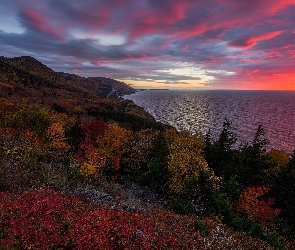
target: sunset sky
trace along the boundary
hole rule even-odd
[[[62,71],[84,76],[103,76],[118,79],[138,88],[192,88],[225,89],[295,89],[295,0],[82,0],[0,0],[0,54],[7,57],[32,56],[56,71]]]

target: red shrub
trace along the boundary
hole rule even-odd
[[[82,204],[80,200],[73,196],[66,197],[47,188],[46,190],[30,191],[20,195],[5,193],[0,193],[0,225],[7,236],[2,240],[2,246],[4,246],[8,249],[19,247],[38,249],[51,249],[60,245],[66,245],[67,238],[63,236],[66,231],[67,225],[71,224],[78,218],[80,214],[86,210],[86,206]]]
[[[199,238],[198,233],[194,232],[193,221],[191,217],[184,217],[160,210],[155,212],[152,216],[146,216],[141,213],[118,211],[104,208],[94,210],[84,204],[77,198],[73,196],[60,194],[48,189],[43,190],[31,191],[22,194],[0,193],[0,232],[7,237],[2,240],[0,248],[11,249],[15,248],[38,249],[49,249],[67,247],[72,249],[166,249],[177,248],[183,246],[191,246],[196,243]]]
[[[266,200],[262,199],[261,197],[270,190],[270,188],[265,186],[258,186],[256,187],[249,187],[243,190],[243,191],[237,203],[237,211],[241,213],[244,213],[256,220],[259,223],[264,226],[265,226],[269,223],[268,222],[274,219],[280,213],[280,209],[275,208],[273,207],[275,203],[273,198],[269,198]]]
[[[140,212],[130,212],[120,211],[104,208],[93,209],[75,196],[61,194],[49,189],[28,191],[22,194],[0,193],[0,249],[92,249],[103,249],[107,250],[120,249],[136,250],[161,249],[233,249],[240,245],[242,249],[271,249],[265,243],[256,241],[244,235],[236,234],[223,225],[218,224],[210,230],[210,234],[205,238],[194,230],[195,217],[178,215],[164,210],[153,210],[147,215]]]
[[[82,127],[84,134],[85,132],[85,137],[90,139],[90,140],[94,142],[97,138],[99,135],[103,135],[104,133],[107,129],[108,128],[108,124],[102,121],[98,120],[92,120],[94,121],[89,121],[85,122],[80,126]]]

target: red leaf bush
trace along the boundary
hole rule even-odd
[[[88,209],[80,200],[73,196],[69,196],[66,200],[64,195],[59,194],[49,189],[34,191],[29,191],[22,194],[0,193],[0,222],[1,228],[6,236],[2,241],[1,245],[7,249],[13,249],[18,247],[22,247],[26,249],[52,249],[60,245],[67,245],[67,237],[64,237],[65,233],[65,228],[72,223]]]
[[[246,214],[262,225],[265,226],[277,216],[280,214],[280,209],[274,207],[275,203],[273,198],[269,198],[266,200],[260,198],[271,189],[266,186],[256,186],[254,187],[249,187],[243,190],[237,203],[237,211],[243,214]]]
[[[181,217],[165,211],[159,212],[158,216],[147,216],[138,212],[130,212],[120,211],[104,208],[94,209],[88,204],[83,203],[79,198],[69,195],[61,194],[50,189],[28,191],[22,194],[13,194],[8,192],[0,193],[0,230],[2,237],[0,248],[9,249],[21,248],[28,249],[141,249],[166,249],[172,246],[180,246],[185,241],[190,244],[199,240],[198,234],[194,230],[192,225],[193,221],[189,224],[187,220],[182,220]]]
[[[95,208],[83,202],[76,196],[59,193],[49,189],[27,191],[22,194],[15,194],[7,192],[0,193],[0,249],[104,249],[108,250],[119,249],[137,250],[160,249],[237,249],[260,249],[273,249],[264,242],[254,240],[244,234],[237,234],[225,226],[211,221],[206,222],[210,227],[210,232],[207,237],[203,237],[195,230],[194,225],[197,220],[196,217],[178,215],[164,210],[152,210],[147,213],[139,212],[131,212],[121,211],[105,208]]]

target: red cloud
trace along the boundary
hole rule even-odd
[[[181,19],[185,18],[185,12],[189,5],[188,4],[188,3],[183,1],[183,2],[180,1],[176,3],[172,7],[171,11],[169,11],[165,17],[166,19],[169,23],[173,23]]]
[[[189,8],[191,3],[187,0],[184,0],[180,2],[174,1],[151,1],[150,6],[143,6],[135,11],[136,12],[129,16],[124,22],[125,27],[129,27],[129,39],[135,39],[143,35],[154,34],[165,34],[169,33],[169,36],[173,35],[177,30],[175,24],[179,21],[186,18],[186,12]]]
[[[269,8],[269,13],[273,14],[273,13],[277,12],[282,9],[289,5],[295,4],[295,1],[293,0],[282,0],[278,1],[273,1],[273,4],[272,2]]]
[[[22,16],[24,20],[26,25],[30,28],[42,33],[51,35],[62,41],[64,41],[65,40],[57,30],[50,26],[46,20],[38,13],[33,11],[24,11],[21,16]]]
[[[258,41],[267,40],[268,40],[277,36],[283,33],[285,31],[274,31],[276,32],[272,32],[266,33],[248,38],[240,38],[232,41],[228,44],[230,47],[245,48],[250,48],[257,44]]]
[[[188,38],[188,37],[200,35],[207,31],[209,29],[206,27],[207,26],[202,24],[197,26],[196,27],[189,30],[186,30],[184,34],[180,37],[184,38]]]
[[[135,16],[135,19],[139,20],[134,23],[132,28],[131,28],[129,37],[132,39],[134,39],[142,35],[153,33],[158,29],[157,22],[155,18],[151,16],[146,16],[148,17],[137,19]]]
[[[294,5],[295,1],[293,0],[280,0],[276,1],[262,0],[249,0],[245,1],[231,0],[217,0],[218,3],[222,4],[226,4],[226,5],[231,7],[239,12],[244,10],[248,12],[250,10],[260,9],[263,8],[264,15],[265,14],[274,14],[290,5]]]

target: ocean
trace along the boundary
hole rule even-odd
[[[158,121],[174,126],[178,130],[187,130],[204,135],[210,130],[213,138],[217,139],[221,131],[224,119],[226,118],[232,123],[232,131],[237,135],[238,141],[236,146],[243,145],[246,143],[251,143],[254,138],[257,128],[261,124],[266,133],[266,137],[269,141],[268,150],[273,148],[284,150],[290,153],[295,149],[295,91],[263,91],[221,90],[144,90],[132,95],[127,95],[123,98],[131,100],[137,105],[142,107]]]

